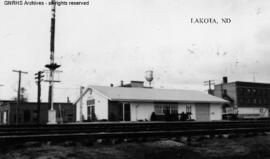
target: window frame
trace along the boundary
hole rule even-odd
[[[186,113],[192,113],[192,105],[186,105]]]
[[[168,104],[170,103],[166,104],[168,103],[160,104],[162,103],[156,103],[158,104],[154,104],[154,111],[156,115],[166,115],[167,113],[170,114],[178,114],[178,104]]]

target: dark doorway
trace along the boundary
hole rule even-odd
[[[130,121],[130,104],[124,104],[124,120],[126,121]]]
[[[123,104],[119,102],[113,101],[109,101],[109,121],[123,121]]]
[[[95,121],[96,120],[95,117],[96,119],[95,112],[95,108],[93,104],[92,106],[88,106],[87,109],[87,120],[90,121]]]

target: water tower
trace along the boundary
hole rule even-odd
[[[153,75],[153,71],[151,70],[150,70],[146,71],[146,73],[145,78],[147,82],[148,80],[149,84],[149,87],[151,87],[151,82],[152,82],[154,78]]]

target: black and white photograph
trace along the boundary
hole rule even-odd
[[[270,0],[264,0],[0,0],[0,159],[270,159]]]

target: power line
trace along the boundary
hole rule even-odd
[[[204,85],[209,87],[209,91],[210,90],[213,88],[211,86],[215,84],[214,81],[215,80],[207,80],[209,81],[204,81]]]
[[[209,94],[213,95],[214,93],[214,91],[211,86],[215,84],[214,81],[215,80],[207,80],[209,81],[204,81],[204,85],[209,87],[208,90],[208,94]]]

